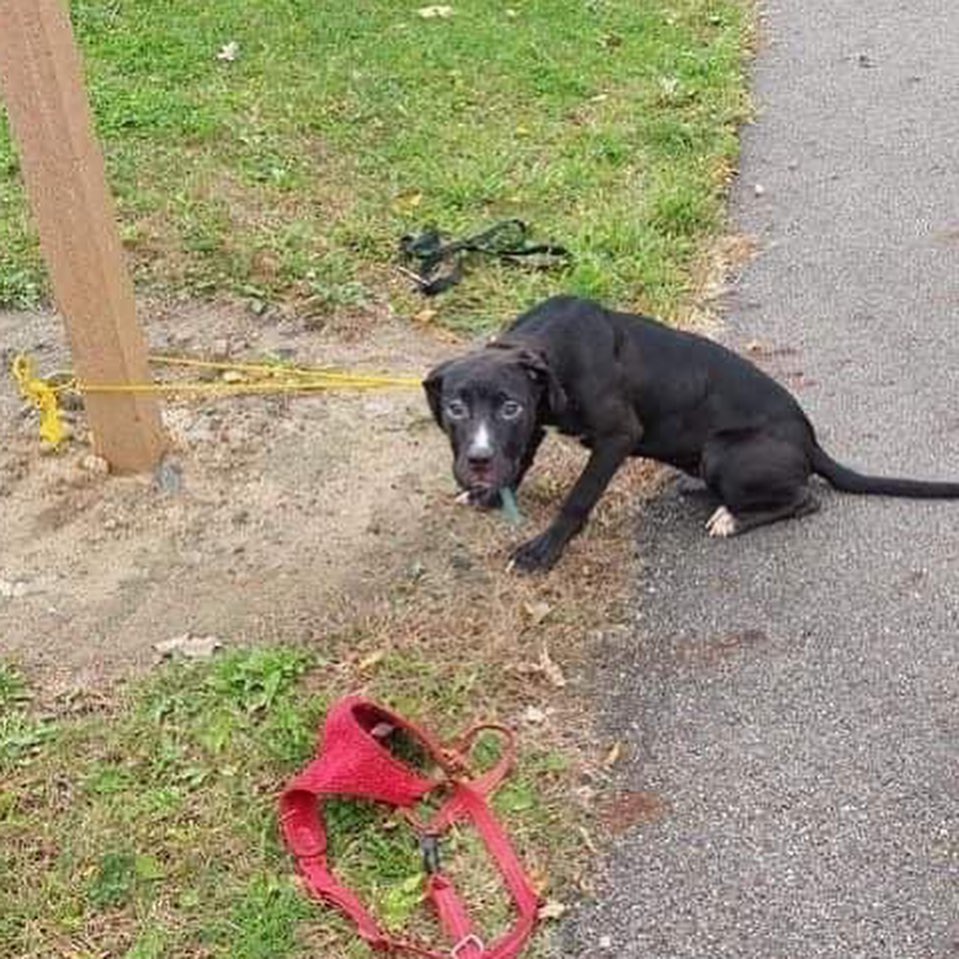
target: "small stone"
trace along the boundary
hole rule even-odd
[[[90,453],[82,458],[79,465],[85,471],[99,475],[107,475],[110,471],[110,467],[108,461],[104,458],[98,455]]]
[[[29,589],[28,584],[24,581],[20,580],[0,579],[0,598],[7,599],[18,599],[28,594]]]
[[[600,949],[604,950],[608,950],[612,948],[612,937],[608,935],[604,935],[599,938],[598,943]]]
[[[546,719],[546,713],[540,708],[534,705],[528,705],[524,711],[522,717],[525,722],[532,724],[542,724]]]
[[[177,463],[165,457],[155,470],[153,482],[156,489],[162,492],[173,495],[181,492],[183,485],[182,469]]]
[[[757,183],[754,187],[754,192],[757,197],[765,195],[765,187],[761,184]]]

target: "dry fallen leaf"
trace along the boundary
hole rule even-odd
[[[538,909],[538,916],[540,920],[556,920],[562,917],[567,911],[567,906],[557,900],[549,899]]]
[[[221,640],[215,636],[194,637],[189,634],[184,634],[153,644],[153,648],[161,657],[166,658],[178,655],[191,659],[206,659],[211,657],[216,650],[222,648],[223,644]]]
[[[594,855],[598,854],[599,850],[586,828],[581,826],[579,829],[580,834],[587,849]]]
[[[540,662],[541,669],[551,683],[558,688],[564,688],[566,684],[566,679],[561,669],[551,658],[549,652],[548,647],[544,645],[541,653]]]
[[[533,625],[539,625],[549,614],[553,608],[546,602],[539,601],[539,602],[524,603],[524,611],[528,616]]]
[[[361,660],[358,665],[358,669],[362,672],[371,669],[383,660],[387,651],[380,649],[368,655]]]
[[[390,205],[395,212],[408,212],[417,208],[422,203],[423,197],[422,192],[410,192],[397,195]]]
[[[216,55],[216,59],[225,62],[232,62],[236,60],[239,54],[239,44],[235,41],[230,41],[222,47]]]
[[[433,19],[438,18],[445,19],[451,17],[453,13],[453,7],[444,5],[422,7],[417,10],[418,15],[424,19]]]
[[[530,868],[529,876],[530,884],[538,897],[544,898],[545,892],[551,885],[549,874],[541,867],[533,866]]]
[[[622,743],[618,740],[611,748],[606,755],[603,761],[603,765],[606,767],[612,767],[621,758],[622,752]]]

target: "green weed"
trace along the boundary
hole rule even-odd
[[[532,0],[516,4],[463,0],[448,19],[423,20],[414,5],[393,0],[313,4],[292,0],[252,0],[241,5],[160,4],[150,0],[72,0],[73,20],[86,60],[90,93],[122,222],[122,234],[141,286],[292,301],[309,314],[354,311],[388,299],[402,311],[415,312],[421,302],[393,267],[399,236],[430,224],[457,235],[515,215],[534,225],[536,237],[566,244],[575,257],[569,270],[542,273],[475,259],[466,282],[441,300],[441,320],[457,328],[491,327],[547,293],[577,292],[673,316],[689,291],[691,267],[706,238],[720,227],[725,180],[737,151],[736,130],[746,111],[742,62],[750,25],[743,0],[673,0],[651,3]],[[0,121],[0,304],[34,305],[45,287],[9,137]],[[239,54],[232,63],[215,56],[227,42],[237,41]]]
[[[336,689],[335,666],[300,650],[276,647],[232,653],[204,664],[170,665],[130,690],[112,713],[43,722],[45,733],[7,756],[0,779],[0,954],[22,957],[87,955],[93,942],[100,953],[142,959],[206,957],[279,959],[319,954],[341,957],[366,955],[342,921],[304,896],[276,830],[276,796],[283,783],[313,755],[317,727]],[[386,926],[439,936],[421,904],[424,882],[417,836],[389,810],[367,802],[333,798],[325,807],[331,858],[345,883],[356,889]],[[501,793],[496,805],[533,863],[558,851],[556,824],[560,809],[557,768],[548,757],[532,752]],[[486,928],[504,924],[510,912],[502,889],[474,834],[459,829],[443,845],[443,856]],[[379,684],[398,687],[418,673],[416,716],[468,716],[471,684],[407,655],[391,667],[385,660]],[[8,666],[0,669],[0,722],[37,726],[22,679]],[[473,755],[481,769],[499,757],[498,739],[483,736]]]

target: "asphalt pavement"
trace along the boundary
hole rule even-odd
[[[609,733],[631,749],[619,786],[638,798],[622,805],[622,829],[598,897],[566,927],[563,956],[660,959],[882,959],[943,959],[959,955],[959,504],[848,496],[822,489],[820,513],[725,541],[709,540],[702,527],[711,505],[673,488],[639,515],[637,534],[642,566],[631,633],[610,638],[596,664],[595,691]],[[959,479],[959,2],[945,0],[795,0],[767,9],[753,79],[759,115],[744,132],[740,173],[732,201],[733,229],[758,238],[760,253],[744,270],[726,304],[724,341],[753,355],[797,394],[827,450],[845,463],[872,472],[935,479]]]

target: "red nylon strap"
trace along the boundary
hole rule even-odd
[[[377,704],[358,697],[346,697],[329,710],[318,755],[285,789],[279,801],[282,831],[311,895],[334,906],[355,922],[359,935],[377,951],[402,952],[430,959],[514,959],[524,947],[536,924],[539,901],[506,835],[489,808],[486,799],[501,783],[514,759],[512,735],[500,726],[475,726],[450,748],[444,748],[422,729]],[[334,794],[375,800],[399,808],[422,835],[441,835],[456,821],[472,821],[487,847],[516,906],[517,920],[512,930],[488,948],[484,948],[451,881],[440,872],[430,875],[426,892],[452,945],[445,953],[387,935],[354,894],[339,883],[328,867],[326,834],[318,800]],[[453,792],[427,826],[418,824],[411,814],[412,807],[434,789],[447,783],[423,778],[389,752],[381,741],[380,731],[401,728],[422,744],[444,772]],[[471,781],[466,780],[466,759],[478,734],[485,729],[494,729],[507,736],[503,756],[494,767]]]
[[[456,959],[475,959],[483,954],[480,941],[475,935],[471,922],[463,904],[450,880],[441,874],[434,874],[429,877],[427,894],[435,909],[444,930],[454,943],[463,943],[462,947]]]

